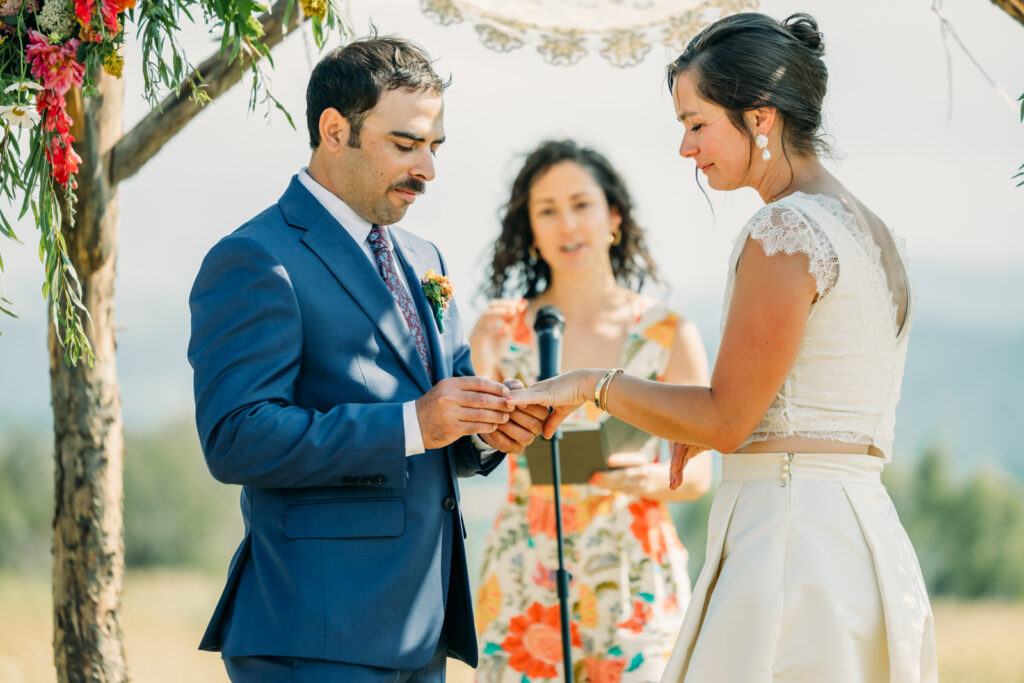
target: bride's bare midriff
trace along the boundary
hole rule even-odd
[[[872,445],[851,443],[820,439],[792,436],[794,437],[775,438],[754,442],[733,452],[738,453],[822,453],[865,454],[883,457],[883,453],[876,447]]]

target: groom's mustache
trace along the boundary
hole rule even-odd
[[[421,194],[425,194],[425,182],[414,178],[411,178],[392,185],[390,189],[399,190],[405,190]]]

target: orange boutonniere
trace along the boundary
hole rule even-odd
[[[448,308],[454,293],[454,288],[448,276],[437,274],[433,269],[429,269],[421,282],[424,293],[430,303],[439,332],[444,332],[443,315]]]

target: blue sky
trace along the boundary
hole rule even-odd
[[[438,26],[421,14],[417,0],[346,2],[357,33],[365,32],[371,18],[381,31],[398,33],[423,44],[454,81],[446,96],[447,141],[439,156],[437,178],[409,212],[402,225],[437,242],[447,256],[463,311],[471,321],[482,302],[477,297],[486,246],[497,234],[496,214],[523,154],[546,137],[574,137],[603,151],[620,167],[632,190],[674,303],[699,323],[706,338],[715,337],[726,259],[735,233],[760,204],[754,192],[710,193],[714,217],[694,182],[693,163],[676,156],[682,132],[663,81],[664,64],[676,56],[656,46],[639,67],[616,70],[595,54],[573,67],[551,67],[529,46],[505,55],[481,47],[470,24]],[[950,44],[952,72],[930,0],[866,2],[762,2],[761,10],[779,18],[803,9],[815,15],[825,36],[831,89],[826,102],[826,126],[841,157],[829,163],[843,182],[908,241],[912,275],[919,274],[920,312],[934,315],[971,314],[971,324],[1024,326],[1024,312],[1006,278],[1019,285],[1024,267],[1024,191],[1009,178],[1024,160],[1024,128],[1015,109],[1001,100],[957,46]],[[117,316],[125,409],[130,424],[191,411],[191,376],[184,356],[188,333],[187,293],[208,246],[278,198],[292,174],[308,161],[303,95],[311,64],[305,41],[295,34],[276,50],[273,88],[301,127],[294,132],[280,115],[245,114],[247,94],[240,86],[210,107],[136,176],[122,184]],[[6,416],[46,414],[49,406],[41,266],[36,257],[36,232],[26,224],[19,232],[26,245],[0,244],[7,271],[2,288],[23,319],[0,321],[0,395]],[[1024,90],[1024,28],[988,2],[945,0],[943,9],[979,62],[1013,99]],[[144,115],[136,50],[129,45],[126,67],[126,126]],[[197,30],[185,38],[197,63],[214,47],[212,38]]]

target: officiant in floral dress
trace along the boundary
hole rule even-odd
[[[494,247],[488,292],[495,297],[469,336],[477,375],[498,379],[521,378],[529,384],[538,376],[538,356],[531,323],[538,308],[554,304],[566,316],[562,369],[612,364],[640,376],[674,382],[707,382],[707,359],[695,326],[668,308],[634,291],[655,274],[642,231],[634,221],[632,201],[624,182],[603,155],[569,141],[543,143],[528,156],[503,212],[502,232]],[[661,676],[690,596],[686,551],[676,533],[664,502],[698,499],[709,487],[711,458],[705,453],[687,471],[686,485],[675,491],[668,490],[668,463],[659,460],[659,440],[652,438],[640,452],[614,454],[615,469],[596,475],[589,483],[562,486],[566,568],[570,573],[571,637],[576,681],[657,681]],[[486,542],[475,610],[481,657],[476,679],[485,683],[562,680],[562,655],[555,573],[558,566],[552,486],[533,486],[524,456],[509,456],[509,491]],[[599,411],[589,402],[573,417],[578,421],[596,421]]]

